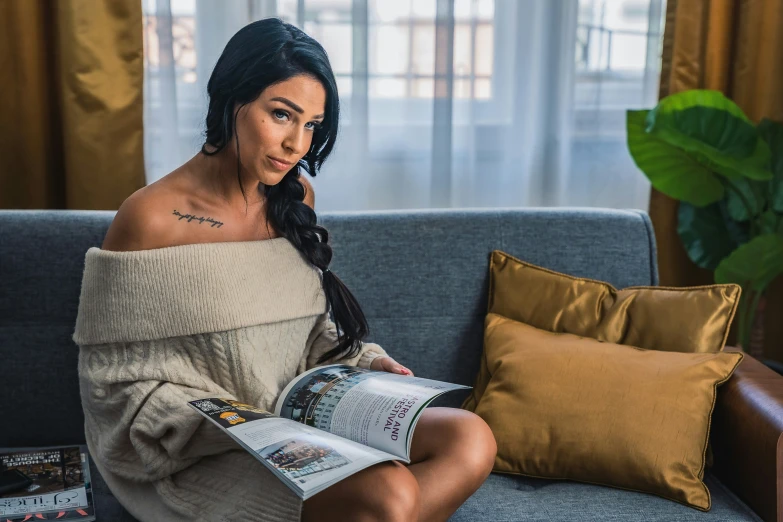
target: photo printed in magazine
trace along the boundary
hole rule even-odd
[[[275,412],[280,417],[293,420],[397,456],[409,463],[410,445],[415,425],[425,407],[435,398],[449,391],[459,389],[470,389],[466,386],[421,378],[369,370],[351,366],[337,364],[314,368],[300,375],[288,385],[278,399]]]
[[[269,469],[301,498],[305,500],[340,480],[376,463],[391,460],[399,460],[396,456],[364,446],[337,436],[274,415],[266,411],[229,399],[210,398],[188,402],[192,407],[216,424]]]

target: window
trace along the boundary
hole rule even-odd
[[[390,196],[379,208],[405,208],[409,206],[578,205],[645,208],[650,186],[634,166],[625,146],[625,110],[655,105],[657,97],[665,0],[232,0],[143,0],[145,37],[145,152],[150,183],[189,159],[200,148],[207,105],[206,84],[215,62],[230,36],[250,21],[274,15],[302,28],[322,44],[329,55],[342,101],[341,138],[327,166],[329,178],[342,186],[319,186],[319,207],[347,209],[364,208],[342,194],[345,184]],[[442,186],[450,194],[436,201],[429,197]]]

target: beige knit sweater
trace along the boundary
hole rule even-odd
[[[283,237],[268,240],[184,245],[143,251],[117,252],[91,248],[87,250],[74,341],[80,346],[79,374],[87,444],[96,465],[112,492],[128,511],[142,522],[299,521],[302,502],[260,463],[187,405],[187,401],[209,397],[229,397],[270,410],[282,389],[296,375],[314,366],[318,357],[336,345],[336,330],[328,315],[319,272]],[[336,361],[367,368],[374,358],[386,352],[377,344],[365,343],[358,357]]]

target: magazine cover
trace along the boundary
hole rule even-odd
[[[0,449],[0,521],[5,522],[21,522],[31,520],[79,520],[87,522],[96,520],[89,471],[89,459],[87,447],[83,445],[37,448]]]

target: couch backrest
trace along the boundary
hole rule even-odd
[[[607,281],[618,287],[657,284],[653,233],[647,215],[634,211],[557,209],[473,209],[323,213],[318,219],[328,229],[334,252],[332,270],[349,286],[363,307],[371,328],[370,337],[418,375],[471,385],[478,367],[488,288],[488,261],[491,250],[499,249],[521,259],[565,273]],[[86,249],[101,245],[114,211],[0,211],[0,360],[3,368],[0,383],[0,447],[38,446],[84,442],[83,421],[76,370],[78,349],[71,339],[76,316]]]

